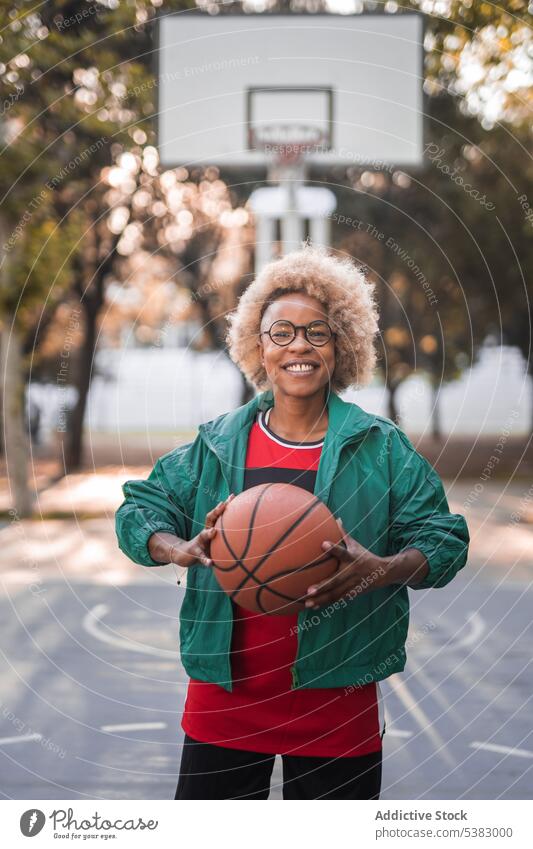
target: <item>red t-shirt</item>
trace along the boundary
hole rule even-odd
[[[249,612],[232,601],[234,616],[231,650],[232,693],[213,683],[190,680],[181,724],[184,731],[195,740],[220,746],[272,754],[287,754],[323,757],[360,756],[380,749],[383,724],[379,686],[373,683],[345,692],[345,688],[291,689],[291,671],[297,649],[297,615],[271,616]],[[247,448],[244,489],[266,482],[287,482],[302,486],[313,492],[323,442],[293,444],[277,436],[268,427],[268,414],[260,413],[250,432]]]

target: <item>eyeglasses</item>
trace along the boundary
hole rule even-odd
[[[326,321],[319,320],[314,321],[307,325],[294,325],[291,321],[285,320],[278,320],[272,324],[269,330],[261,332],[259,335],[268,334],[273,343],[280,346],[287,346],[295,339],[297,330],[302,329],[308,342],[314,346],[319,347],[327,344],[335,335]]]

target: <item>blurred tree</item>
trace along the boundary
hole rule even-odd
[[[179,179],[167,194],[154,149],[154,97],[152,21],[161,0],[138,0],[134,3],[61,1],[34,7],[22,0],[0,0],[1,31],[10,35],[0,43],[1,126],[6,145],[2,155],[2,246],[14,235],[21,250],[37,207],[63,231],[77,209],[80,232],[68,262],[72,276],[69,297],[73,291],[83,312],[83,340],[75,374],[79,400],[71,418],[65,455],[69,469],[80,464],[84,415],[105,288],[118,261],[132,254],[132,244],[173,260],[176,279],[190,291],[192,307],[203,315],[206,328],[203,344],[222,345],[221,313],[234,303],[235,294],[249,279],[249,263],[234,264],[234,282],[220,285],[218,268],[232,238],[237,238],[244,258],[250,252],[242,196],[236,198],[237,187],[229,192],[220,176],[197,171]],[[475,182],[480,195],[511,200],[491,213],[441,170],[435,156],[425,173],[383,175],[385,182],[369,182],[368,171],[337,176],[336,181],[349,187],[359,215],[393,238],[402,252],[380,245],[372,267],[382,286],[383,337],[392,355],[387,382],[392,392],[419,362],[432,374],[435,387],[474,357],[483,331],[505,318],[505,339],[527,350],[530,309],[523,306],[529,274],[522,276],[514,255],[530,258],[531,227],[515,190],[530,176],[529,137],[531,32],[527,18],[527,3],[513,0],[503,9],[487,3],[417,0],[402,5],[427,12],[426,83],[430,109],[430,140],[445,151],[446,165]],[[39,350],[57,308],[68,294],[57,284],[55,296],[42,300],[42,311],[19,324],[22,351]],[[267,11],[322,11],[323,5],[295,1],[267,3]],[[243,11],[239,3],[213,4],[206,0],[197,4],[210,12],[227,14]],[[18,284],[7,270],[16,257],[3,247],[2,286]],[[195,8],[192,0],[169,1],[164,10]],[[398,209],[383,223],[380,218],[390,198]],[[372,253],[367,242],[352,249],[363,260]],[[420,273],[434,292],[437,304],[430,302]],[[473,329],[467,324],[465,302],[476,319]],[[483,251],[469,233],[486,235]],[[380,206],[359,209],[362,196]],[[385,10],[395,14],[400,5],[387,1]],[[211,185],[196,193],[189,185]],[[12,317],[5,311],[4,324],[11,327]],[[218,202],[209,198],[209,192],[220,192]],[[414,278],[411,260],[421,270]]]
[[[4,442],[7,473],[9,477],[14,507],[19,517],[26,517],[31,514],[33,499],[28,483],[28,448],[25,387],[30,359],[25,355],[24,336],[29,327],[38,327],[43,302],[58,303],[68,289],[72,272],[71,259],[75,243],[79,239],[82,223],[79,215],[71,216],[59,231],[54,211],[44,203],[26,222],[23,230],[14,229],[9,235],[5,228],[0,234],[4,247],[0,274],[1,358],[3,393]],[[0,222],[4,228],[8,216],[1,215]],[[58,388],[63,381],[59,370],[57,374]]]
[[[491,129],[499,123],[528,130],[531,125],[531,113],[533,105],[533,89],[531,7],[529,0],[509,0],[501,4],[470,0],[410,0],[401,3],[401,7],[419,10],[427,14],[425,78],[425,90],[432,96],[446,92],[455,98],[463,114],[477,116],[485,130]]]
[[[84,415],[93,371],[99,320],[105,300],[105,290],[119,258],[141,248],[174,258],[176,271],[195,295],[196,308],[204,310],[204,319],[221,295],[209,289],[210,270],[219,250],[238,221],[233,217],[231,226],[222,224],[219,217],[230,214],[232,205],[226,185],[211,171],[205,179],[203,170],[198,168],[188,181],[179,200],[174,186],[170,205],[164,194],[173,187],[172,171],[160,185],[154,126],[156,80],[153,76],[153,20],[159,3],[154,0],[139,0],[133,5],[78,2],[55,3],[39,10],[39,21],[48,33],[42,52],[33,51],[30,65],[40,76],[35,100],[24,101],[28,109],[44,109],[39,119],[60,138],[62,167],[53,181],[54,206],[61,216],[68,217],[73,209],[82,209],[89,226],[76,248],[72,263],[72,287],[82,311],[82,342],[71,373],[78,392],[77,404],[70,413],[64,450],[66,470],[73,470],[81,464]],[[210,316],[203,344],[221,344],[220,317]],[[29,334],[28,343],[34,349],[53,319],[53,305],[39,323],[40,336]],[[167,10],[184,10],[195,5],[187,0],[167,3]],[[53,83],[66,93],[60,98],[46,88]],[[32,123],[26,115],[23,131],[27,132]],[[43,106],[37,97],[49,99]]]
[[[165,172],[154,186],[158,193],[159,214],[143,221],[144,245],[154,250],[174,263],[174,277],[187,292],[192,311],[203,331],[194,340],[193,347],[214,350],[225,350],[226,314],[235,308],[238,296],[250,279],[253,262],[253,233],[248,212],[238,202],[224,181],[220,177],[218,168],[213,166],[203,169],[194,169],[194,180],[185,167]],[[243,403],[252,391],[243,378]]]
[[[501,342],[519,346],[531,372],[531,273],[533,265],[532,214],[528,215],[529,201],[523,190],[532,184],[531,125],[532,38],[526,2],[509,3],[505,9],[484,3],[419,1],[402,6],[426,11],[426,100],[425,168],[379,171],[351,167],[347,176],[340,169],[332,176],[339,198],[338,208],[353,221],[336,229],[336,245],[365,263],[378,285],[384,353],[380,364],[390,397],[389,415],[398,418],[394,395],[402,381],[418,368],[427,372],[434,392],[432,434],[440,436],[438,390],[442,382],[456,378],[463,369],[474,362],[488,333]],[[331,180],[332,175],[317,173],[318,179]],[[397,3],[389,4],[391,13],[399,9]]]
[[[194,319],[200,329],[190,344],[197,349],[220,349],[224,347],[225,313],[235,306],[237,289],[242,278],[250,269],[253,235],[248,212],[241,207],[233,207],[234,201],[227,186],[219,177],[218,169],[212,166],[194,171],[194,178],[184,166],[158,174],[156,149],[146,148],[144,158],[130,159],[130,170],[143,172],[137,178],[138,187],[129,203],[132,209],[129,229],[124,232],[119,251],[123,256],[131,258],[121,271],[125,297],[104,325],[108,332],[118,312],[129,318],[133,325],[133,333],[154,344],[159,344],[160,328],[185,319]],[[149,257],[155,273],[146,277],[143,270]],[[119,207],[124,199],[114,187],[112,200]],[[112,170],[103,177],[116,185],[120,180]],[[145,173],[147,154],[154,172]],[[114,289],[111,295],[112,302],[117,297]],[[141,293],[139,298],[133,294],[136,290]]]
[[[533,375],[531,352],[531,285],[533,266],[533,214],[528,218],[529,203],[525,193],[533,183],[531,119],[533,100],[533,34],[531,26],[531,4],[524,0],[512,0],[505,4],[421,0],[410,5],[429,13],[426,39],[425,90],[429,94],[431,143],[427,149],[430,166],[425,186],[449,206],[450,215],[441,210],[440,243],[456,267],[457,279],[463,289],[467,306],[463,322],[470,324],[471,340],[465,339],[471,350],[463,349],[462,365],[471,360],[488,333],[499,342],[519,346],[526,362],[528,374]],[[443,323],[449,346],[449,322]]]
[[[160,2],[141,0],[133,4],[65,0],[33,7],[21,0],[0,0],[0,22],[10,39],[4,37],[0,45],[0,90],[4,106],[2,120],[5,145],[2,154],[3,231],[7,241],[25,228],[37,207],[62,229],[71,216],[80,213],[87,227],[75,246],[70,264],[72,289],[76,293],[82,313],[83,340],[75,374],[69,376],[77,384],[78,400],[70,418],[64,455],[67,469],[75,468],[80,464],[84,415],[94,355],[98,316],[102,305],[105,282],[115,260],[121,233],[119,223],[126,229],[128,214],[115,215],[112,229],[108,225],[110,214],[102,200],[101,169],[111,164],[129,148],[140,149],[152,131],[152,33],[150,23]],[[20,325],[26,351],[36,350],[62,298],[43,299],[43,310],[35,325]],[[185,0],[168,5],[182,9],[194,5]]]
[[[386,174],[359,170],[352,175],[352,190],[339,190],[339,207],[352,221],[337,228],[336,245],[367,265],[372,277],[379,280],[380,325],[385,352],[380,364],[391,394],[417,368],[427,372],[435,392],[433,434],[439,436],[438,386],[456,378],[463,369],[473,363],[489,333],[500,342],[519,346],[531,372],[530,335],[531,270],[533,266],[533,232],[517,198],[518,186],[530,183],[533,176],[531,165],[521,157],[521,144],[528,144],[523,132],[513,138],[500,126],[487,134],[475,120],[459,116],[449,97],[432,103],[428,128],[428,149],[440,153],[422,172],[414,170]],[[442,163],[457,174],[454,180],[440,170]],[[390,416],[396,419],[397,412],[391,399]]]
[[[43,107],[41,95],[36,95],[35,81],[39,78],[25,49],[31,42],[37,49],[47,33],[33,15],[21,22],[21,12],[15,4],[2,2],[0,6],[0,25],[3,36],[0,40],[0,86],[2,110],[0,126],[1,156],[0,179],[0,315],[2,342],[4,445],[14,507],[20,517],[30,513],[32,500],[27,480],[28,447],[26,434],[25,389],[28,361],[25,355],[25,336],[40,322],[43,303],[51,307],[60,300],[68,285],[71,268],[70,252],[84,225],[83,216],[78,211],[65,222],[54,206],[48,178],[61,167],[62,152],[52,148],[57,134],[53,126],[37,119]],[[25,132],[28,123],[32,128]]]
[[[106,284],[111,275],[123,232],[127,228],[131,210],[123,202],[119,208],[106,201],[107,186],[102,182],[102,170],[128,155],[128,150],[138,150],[146,143],[151,125],[149,116],[151,112],[150,88],[154,87],[150,71],[152,45],[150,23],[159,4],[141,0],[133,4],[71,2],[67,0],[43,9],[40,13],[50,33],[47,42],[47,53],[43,58],[43,73],[51,72],[59,77],[68,94],[60,109],[63,137],[71,137],[78,154],[89,151],[82,168],[76,165],[68,182],[62,182],[56,188],[56,204],[67,214],[74,208],[84,208],[89,225],[78,247],[73,265],[72,287],[82,311],[83,336],[73,377],[77,390],[77,401],[69,416],[64,452],[66,471],[79,468],[82,461],[83,429],[87,399],[93,371],[99,318],[104,301]],[[126,171],[125,178],[129,182],[131,199],[136,182]],[[190,4],[185,2],[176,5],[186,9]]]

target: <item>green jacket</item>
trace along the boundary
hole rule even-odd
[[[439,476],[392,421],[369,413],[331,393],[328,402],[328,426],[316,479],[315,492],[356,540],[381,557],[415,546],[429,561],[429,573],[417,589],[445,586],[466,563],[469,535],[464,517],[451,513]],[[123,489],[125,499],[116,514],[116,528],[120,549],[135,562],[147,566],[159,565],[149,555],[146,542],[155,531],[169,531],[189,540],[203,529],[206,513],[231,492],[242,492],[248,434],[258,410],[273,405],[272,391],[266,391],[240,407],[200,426],[196,439],[165,454],[156,463],[147,480],[125,482]],[[404,668],[409,614],[408,588],[398,584],[374,590],[317,610],[306,609],[298,614],[298,650],[292,670],[293,688],[321,688],[355,686],[383,679]],[[198,564],[188,568],[186,591],[180,614],[180,646],[182,663],[190,677],[232,689],[230,654],[234,604],[220,588],[211,569]]]

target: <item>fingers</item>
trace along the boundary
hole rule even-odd
[[[212,561],[208,553],[210,544],[217,532],[216,528],[210,527],[203,530],[198,534],[197,541],[198,541],[197,548],[198,559],[204,566],[212,566]]]
[[[314,604],[319,600],[320,601],[327,595],[337,595],[344,590],[345,585],[348,586],[349,582],[349,576],[346,570],[344,570],[327,579],[316,584],[310,585],[307,590],[307,596],[306,600]]]
[[[211,543],[217,532],[215,525],[219,517],[224,511],[227,506],[235,496],[232,492],[227,499],[218,503],[215,508],[207,513],[205,520],[205,528],[196,536],[196,544],[193,549],[192,553],[203,566],[212,566],[213,562],[209,555],[209,548]]]
[[[329,604],[337,601],[346,594],[343,592],[331,592],[329,593],[323,593],[319,596],[308,599],[305,602],[305,609],[317,610],[328,605]]]
[[[209,511],[206,516],[205,523],[206,527],[211,527],[215,524],[219,517],[224,511],[226,507],[231,501],[236,496],[232,493],[224,500],[219,502],[213,510]]]
[[[207,513],[205,519],[205,527],[209,528],[214,526],[219,516],[223,511],[221,506],[224,502],[220,502],[215,508]]]
[[[325,540],[322,544],[322,550],[331,552],[338,560],[349,562],[352,559],[350,555],[344,542],[336,544],[329,540]]]
[[[197,552],[193,552],[193,555],[199,563],[200,563],[204,566],[209,567],[213,565],[213,561],[206,553],[199,548]]]
[[[309,588],[308,595],[305,600],[305,607],[315,609],[337,600],[349,592],[351,585],[350,581],[341,581],[338,583],[322,583]]]
[[[332,600],[336,600],[349,590],[352,582],[353,572],[353,567],[351,562],[346,563],[342,563],[336,573],[328,578],[316,584],[310,585],[307,590],[307,594],[305,602],[306,607],[319,607]]]

